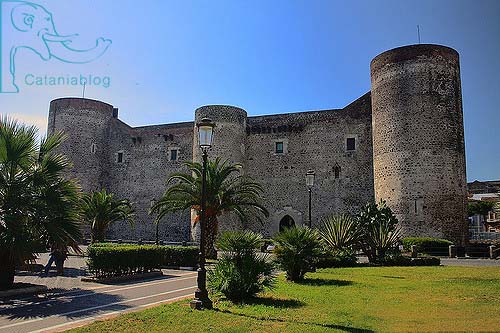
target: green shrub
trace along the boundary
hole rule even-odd
[[[332,216],[325,219],[319,229],[319,233],[326,249],[335,256],[336,255],[343,252],[352,250],[352,246],[357,243],[361,235],[358,223],[354,218],[346,214],[343,214],[339,216]]]
[[[87,250],[88,259],[87,263],[90,271],[97,277],[101,277],[118,276],[139,273],[145,273],[166,266],[195,266],[197,261],[199,251],[197,247],[166,246],[144,245],[120,244],[98,243],[89,246]]]
[[[242,232],[227,232],[222,234],[216,243],[217,248],[223,252],[221,257],[213,268],[208,269],[208,287],[213,292],[222,294],[228,299],[233,302],[241,302],[255,296],[256,294],[274,286],[277,277],[273,274],[274,265],[266,259],[269,257],[265,254],[258,254],[257,251],[263,243],[263,239],[261,235],[248,231]]]
[[[311,229],[305,227],[303,228],[292,228],[286,229],[275,236],[275,247],[274,252],[276,256],[276,261],[282,269],[286,271],[286,279],[294,282],[303,280],[305,274],[315,270],[315,265],[321,252],[321,244],[317,232]]]
[[[454,244],[452,242],[445,239],[441,239],[428,237],[407,237],[403,239],[403,247],[405,251],[410,251],[412,245],[416,245],[417,252],[422,253],[433,255],[448,255],[449,246]]]

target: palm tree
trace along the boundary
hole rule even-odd
[[[241,164],[232,164],[228,161],[221,162],[220,157],[207,163],[206,184],[206,209],[205,216],[206,238],[206,250],[207,257],[215,257],[214,243],[218,230],[218,217],[227,212],[234,212],[244,224],[252,213],[262,213],[266,218],[269,214],[265,207],[261,204],[263,189],[260,185],[248,177],[241,174]],[[194,162],[185,162],[191,174],[175,173],[167,179],[167,189],[164,194],[152,207],[150,213],[157,215],[155,220],[156,224],[169,213],[194,209],[197,214],[195,225],[200,219],[202,164]],[[259,214],[254,214],[257,219]]]
[[[47,244],[65,249],[70,246],[79,251],[77,242],[81,236],[78,205],[80,190],[74,181],[63,179],[62,172],[69,167],[70,163],[66,157],[55,152],[65,137],[60,133],[44,138],[38,144],[37,137],[37,127],[22,125],[4,116],[0,121],[0,264],[2,268],[0,272],[0,289],[7,289],[12,287],[14,279],[15,270],[17,266],[35,259],[37,252],[45,248]]]
[[[107,193],[105,189],[102,189],[101,191],[85,194],[82,199],[82,213],[84,221],[91,226],[91,243],[104,241],[106,232],[110,225],[115,222],[125,220],[133,225],[133,222],[135,214],[130,201],[126,199],[119,200],[114,198],[113,193]]]

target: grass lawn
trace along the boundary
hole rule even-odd
[[[251,304],[243,305],[233,305],[222,301],[216,302],[214,311],[194,311],[190,309],[187,300],[121,316],[111,320],[99,321],[71,332],[241,332],[294,332],[307,333],[311,332],[434,331],[500,331],[500,267],[365,267],[360,268],[326,269],[306,275],[307,279],[303,284],[288,283],[280,276],[278,287],[273,291],[262,295]]]

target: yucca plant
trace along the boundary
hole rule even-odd
[[[352,252],[352,246],[357,243],[361,235],[361,231],[357,220],[346,214],[344,214],[337,216],[330,216],[324,220],[318,231],[321,238],[327,251],[334,255]]]
[[[82,199],[82,215],[84,220],[91,228],[91,243],[98,242],[103,242],[107,231],[110,225],[118,221],[128,221],[133,227],[133,223],[135,214],[130,201],[125,199],[116,199],[112,193],[107,193],[105,189],[102,189],[101,191],[85,194]]]
[[[398,226],[398,221],[390,208],[386,204],[382,199],[379,204],[374,203],[368,203],[362,210],[358,217],[358,219],[362,233],[360,240],[360,246],[368,257],[370,262],[375,262],[383,260],[388,250],[396,246],[401,236],[400,228]]]
[[[206,209],[205,213],[206,247],[205,252],[208,257],[216,257],[214,245],[218,230],[218,217],[227,212],[234,212],[242,222],[247,221],[250,216],[259,218],[259,213],[266,217],[270,215],[262,203],[264,191],[260,184],[241,174],[241,164],[230,164],[229,160],[223,161],[218,157],[215,161],[208,161],[206,179]],[[156,223],[169,213],[194,209],[197,214],[196,224],[199,220],[201,201],[201,190],[202,164],[193,162],[184,163],[189,168],[189,173],[174,173],[167,180],[168,187],[162,197],[152,206],[150,213],[156,215]]]
[[[376,259],[381,259],[385,257],[387,251],[392,248],[396,247],[401,237],[401,233],[399,228],[393,226],[387,221],[380,221],[379,223],[368,226],[366,241],[372,249],[372,253],[374,252]]]
[[[301,228],[288,228],[276,235],[274,239],[275,245],[274,252],[276,256],[276,261],[282,269],[286,271],[286,276],[287,280],[295,282],[303,280],[304,276],[308,272],[314,271],[316,263],[321,252],[321,244],[318,233],[314,230],[306,227]]]
[[[274,266],[268,259],[266,254],[257,253],[257,251],[263,243],[263,239],[261,235],[250,231],[242,231],[240,232],[226,232],[221,235],[216,243],[218,249],[224,252],[214,267],[208,270],[208,287],[212,292],[222,294],[231,301],[236,303],[240,303],[253,297],[258,293],[274,287],[276,277],[273,271]]]
[[[15,267],[34,259],[37,251],[43,251],[48,244],[65,250],[69,246],[79,251],[77,243],[81,236],[79,220],[79,197],[80,191],[75,182],[63,178],[63,173],[70,165],[69,160],[64,156],[55,152],[65,138],[61,133],[56,133],[39,141],[37,137],[37,127],[22,125],[3,116],[0,120],[0,276],[0,289],[7,289],[13,286]]]

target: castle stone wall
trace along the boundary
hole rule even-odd
[[[384,52],[371,62],[373,148],[375,195],[377,199],[385,199],[396,214],[406,235],[425,235],[450,239],[459,244],[464,242],[466,233],[466,215],[465,204],[466,194],[464,138],[459,61],[458,53],[454,50],[446,47],[434,45],[413,45]]]
[[[78,179],[81,186],[84,191],[93,191],[101,188],[103,183],[102,175],[103,165],[106,154],[106,146],[105,135],[112,120],[113,109],[112,105],[102,102],[93,100],[77,98],[62,98],[51,101],[50,106],[48,124],[48,135],[57,131],[61,131],[65,133],[67,137],[60,147],[60,151],[67,154],[73,162],[73,166],[68,173],[68,177]]]
[[[211,161],[218,157],[242,164],[242,172],[260,182],[265,190],[265,204],[271,215],[258,222],[256,218],[243,224],[233,215],[220,216],[220,230],[248,228],[268,236],[278,233],[281,219],[294,221],[295,226],[308,225],[308,190],[305,183],[306,172],[311,168],[317,174],[312,192],[312,226],[318,226],[323,218],[331,214],[356,213],[367,201],[385,199],[399,219],[405,235],[434,236],[447,238],[463,244],[466,229],[465,212],[466,188],[462,105],[458,54],[450,48],[433,45],[413,45],[392,50],[377,56],[371,63],[372,91],[342,109],[248,117],[246,111],[238,107],[223,105],[208,105],[196,109],[194,122],[148,126],[132,128],[118,119],[116,109],[107,103],[79,98],[65,98],[52,101],[49,113],[49,133],[63,129],[69,137],[60,149],[73,160],[74,168],[67,174],[79,179],[85,192],[105,188],[120,198],[131,199],[137,212],[135,228],[131,228],[124,222],[113,225],[108,234],[109,238],[154,240],[156,228],[148,211],[153,200],[159,198],[165,190],[167,177],[175,172],[187,172],[184,161],[202,162],[195,123],[207,116],[216,123],[213,146],[208,152]],[[168,215],[159,226],[159,238],[168,241],[186,241],[197,235],[191,226],[191,212]],[[277,153],[277,142],[283,151]],[[178,154],[174,161],[172,150]]]
[[[188,171],[183,162],[192,160],[193,122],[168,125],[151,126],[132,128],[117,119],[110,127],[107,133],[108,151],[106,162],[106,180],[105,187],[121,198],[130,199],[134,204],[136,216],[135,226],[132,230],[126,222],[120,222],[113,225],[109,232],[108,237],[116,239],[155,239],[156,227],[148,211],[153,201],[159,198],[165,192],[167,179],[171,173]],[[190,241],[189,212],[168,215],[162,220],[159,226],[159,238],[166,241]],[[177,151],[177,160],[171,161],[170,156],[172,148]],[[123,160],[120,164],[117,160],[118,151],[123,153]]]
[[[308,225],[308,189],[305,182],[306,172],[310,169],[315,171],[315,184],[312,190],[312,226],[318,226],[323,218],[329,215],[347,212],[357,213],[360,207],[373,198],[372,151],[370,93],[343,109],[285,114],[272,116],[250,117],[248,121],[247,154],[246,173],[264,186],[267,207],[271,215],[269,219],[264,219],[263,223],[254,220],[249,227],[269,237],[278,232],[280,220],[287,215],[294,219],[296,226]],[[346,152],[346,137],[356,137],[356,151]],[[285,142],[285,150],[282,155],[275,152],[276,141]],[[340,174],[335,179],[334,167],[340,167]]]

